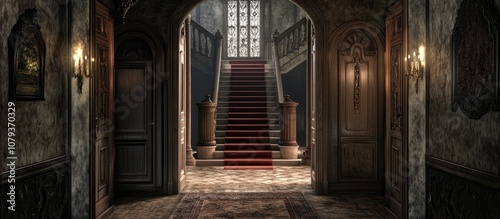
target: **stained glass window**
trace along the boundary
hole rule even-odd
[[[228,57],[260,57],[260,0],[228,0],[228,20],[227,45]]]

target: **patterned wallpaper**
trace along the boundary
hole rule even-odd
[[[52,1],[4,0],[0,6],[0,10],[2,15],[0,27],[1,40],[0,41],[0,64],[2,71],[0,75],[0,142],[2,142],[1,153],[3,158],[7,156],[7,149],[3,147],[7,141],[7,121],[8,85],[9,78],[8,73],[8,37],[19,16],[28,8],[37,8],[38,21],[42,35],[46,45],[45,76],[45,101],[15,101],[16,118],[15,122],[16,130],[16,147],[15,152],[17,157],[16,168],[36,163],[67,154],[67,106],[67,72],[65,68],[67,51],[66,40],[66,15],[65,2]],[[7,169],[6,159],[2,159],[1,171]]]
[[[429,117],[430,135],[428,139],[429,143],[426,149],[427,155],[433,156],[491,174],[499,175],[500,149],[500,134],[500,113],[496,112],[490,112],[478,120],[472,120],[468,118],[458,109],[456,113],[451,111],[451,56],[450,52],[451,44],[451,36],[458,10],[461,0],[455,0],[449,1],[445,4],[438,0],[430,0],[430,41],[428,45],[430,50],[429,59],[430,72],[429,97]],[[499,1],[497,0],[495,4],[500,5]]]

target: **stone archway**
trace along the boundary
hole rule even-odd
[[[183,70],[180,53],[181,49],[180,41],[182,37],[181,26],[190,11],[203,0],[184,1],[174,13],[168,24],[166,29],[167,39],[167,57],[171,57],[167,60],[166,70],[170,73],[167,76],[168,83],[167,90],[168,102],[166,119],[164,123],[167,128],[164,134],[168,135],[166,145],[166,149],[169,156],[165,165],[169,187],[168,192],[174,194],[180,192],[185,184],[185,159],[186,155],[184,130],[186,129],[186,115],[184,110],[185,98],[180,94],[184,93],[182,80],[186,80],[181,73]],[[311,180],[312,186],[317,194],[324,194],[328,193],[327,173],[328,145],[329,139],[327,131],[330,124],[330,120],[320,119],[316,120],[316,118],[329,118],[328,111],[329,103],[328,105],[329,94],[324,92],[328,86],[328,73],[323,71],[327,67],[326,50],[326,26],[324,22],[324,17],[317,5],[304,0],[290,0],[305,12],[311,20],[315,30],[315,52],[314,61],[315,65],[312,72],[318,72],[314,78],[315,89],[308,94],[308,99],[313,99],[311,102],[316,104],[315,111],[308,115],[308,118],[313,121],[313,127],[307,128],[315,130],[313,136],[315,144],[312,148]]]

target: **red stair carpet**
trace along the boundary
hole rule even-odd
[[[272,169],[272,154],[270,137],[269,132],[269,121],[268,117],[265,74],[265,67],[266,61],[254,60],[229,61],[231,66],[229,92],[229,103],[227,125],[224,147],[224,169]]]

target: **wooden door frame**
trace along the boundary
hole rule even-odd
[[[95,78],[89,78],[89,143],[90,147],[89,160],[90,168],[89,173],[90,175],[89,180],[89,218],[96,218],[96,211],[95,178],[95,167],[96,169],[95,160],[95,155],[94,146],[96,142],[96,137],[93,131],[96,124],[95,117],[95,113],[93,109],[95,108],[95,102],[94,98],[95,92]],[[89,3],[89,54],[95,54],[95,31],[96,9],[96,0],[90,0]],[[93,71],[93,66],[88,70]]]
[[[161,193],[166,193],[165,178],[163,169],[168,168],[164,164],[164,157],[162,153],[165,149],[163,131],[163,127],[161,126],[164,116],[164,112],[161,111],[164,103],[162,100],[162,88],[165,77],[164,73],[165,63],[165,46],[161,39],[161,37],[158,32],[147,24],[132,22],[128,22],[128,23],[115,27],[115,46],[114,51],[125,41],[131,39],[140,39],[146,43],[147,43],[152,53],[152,64],[151,68],[153,76],[152,81],[153,97],[155,103],[153,107],[154,115],[153,115],[156,128],[154,129],[152,143],[152,148],[161,148],[160,152],[154,155],[157,159],[153,165],[161,166],[161,170],[155,170],[156,174],[161,174]],[[115,97],[116,100],[119,97]]]

